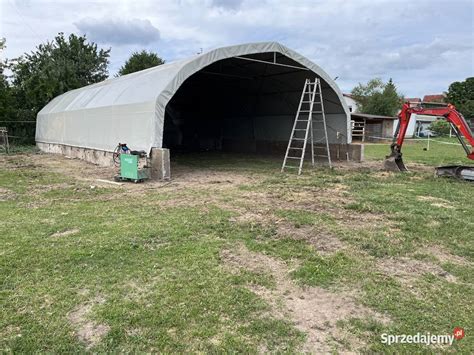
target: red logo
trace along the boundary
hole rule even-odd
[[[465,332],[463,328],[459,327],[455,327],[453,332],[455,339],[460,340],[465,336]]]

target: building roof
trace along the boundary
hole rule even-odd
[[[423,99],[423,102],[433,102],[442,103],[444,102],[446,97],[445,94],[433,94],[431,95],[425,95]]]
[[[414,98],[405,98],[404,101],[407,102],[421,102],[421,98],[416,97]]]
[[[395,120],[399,118],[397,117],[388,116],[376,115],[360,113],[351,113],[351,117],[362,118],[376,120]]]

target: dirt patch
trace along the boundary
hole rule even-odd
[[[50,236],[54,238],[60,237],[64,237],[75,234],[81,231],[78,229],[68,229],[70,230],[61,231],[61,232],[59,231],[55,233],[54,233]]]
[[[22,331],[20,327],[11,325],[7,325],[6,327],[2,327],[2,329],[0,329],[0,339],[2,339],[3,344],[7,344],[7,342],[16,339],[14,338],[18,338],[22,337]],[[11,348],[4,346],[6,347],[2,347],[2,352],[7,353],[11,353],[13,352]]]
[[[286,224],[279,224],[277,228],[277,235],[284,238],[289,237],[298,240],[302,240],[306,241],[315,248],[317,252],[323,255],[329,255],[348,248],[345,244],[334,235],[328,232],[324,231],[312,226],[305,226],[298,228]]]
[[[324,189],[307,189],[298,192],[296,188],[277,189],[269,193],[262,192],[248,191],[232,194],[232,206],[216,201],[218,206],[237,212],[236,216],[231,218],[232,222],[247,224],[256,224],[266,227],[277,227],[281,235],[286,234],[293,238],[306,240],[322,253],[330,253],[342,248],[342,243],[337,237],[326,231],[318,229],[319,227],[308,226],[304,225],[297,228],[285,218],[276,214],[276,209],[287,209],[291,212],[300,210],[302,214],[314,213],[315,217],[326,218],[331,218],[343,226],[350,224],[354,229],[381,228],[393,224],[384,215],[365,212],[358,212],[344,208],[345,204],[351,203],[350,199],[345,196],[346,192],[344,184],[336,184],[334,191],[331,187]]]
[[[382,272],[390,276],[393,276],[399,280],[402,284],[411,285],[418,278],[424,274],[429,273],[442,278],[449,282],[457,282],[457,278],[444,270],[439,266],[429,262],[411,259],[407,257],[403,257],[399,258],[389,258],[378,261],[377,266]]]
[[[153,294],[154,289],[160,280],[160,277],[151,277],[151,278],[139,280],[129,280],[122,285],[118,286],[121,290],[123,294],[123,298],[131,300],[135,302],[139,301],[141,304],[149,296]]]
[[[131,329],[126,329],[125,331],[127,335],[127,336],[134,337],[138,337],[143,336],[144,332],[142,329],[138,328],[129,328]]]
[[[82,288],[77,291],[78,295],[82,296],[86,296],[90,294],[90,290],[86,288]]]
[[[247,224],[257,224],[268,227],[285,225],[286,230],[284,232],[298,239],[306,239],[320,251],[330,253],[340,248],[342,243],[332,234],[322,230],[290,227],[288,220],[275,214],[275,209],[287,209],[292,212],[300,211],[305,214],[314,213],[315,217],[333,219],[342,226],[350,225],[354,229],[381,229],[387,227],[391,234],[398,232],[395,223],[387,219],[385,215],[380,213],[360,212],[345,207],[354,202],[348,195],[348,187],[340,182],[324,188],[299,186],[295,187],[276,187],[270,192],[246,191],[232,195],[233,206],[232,210],[239,214],[230,221]],[[219,202],[218,205],[227,208]]]
[[[310,201],[300,201],[294,206],[288,206],[292,209],[297,208],[307,212],[313,212],[317,214],[326,214],[335,219],[337,223],[343,226],[349,225],[354,229],[377,229],[386,226],[394,225],[386,217],[384,214],[367,212],[360,212],[344,207],[351,203],[350,199],[334,196],[329,199],[325,199],[324,197],[314,199]]]
[[[451,205],[450,205],[443,203],[436,203],[436,202],[431,204],[432,206],[442,208],[451,209],[455,208]]]
[[[351,161],[341,160],[342,161],[335,160],[332,165],[339,170],[346,171],[359,171],[363,172],[368,171],[384,171],[384,168],[382,162],[375,160],[366,160],[362,162]]]
[[[382,171],[380,172],[374,173],[373,176],[382,179],[384,179],[393,177],[395,174],[394,172]]]
[[[309,206],[314,205],[313,209],[318,210],[318,207],[322,206],[326,207],[330,207],[335,205],[346,204],[354,202],[350,197],[349,188],[348,186],[341,183],[335,183],[325,187],[312,187],[296,186],[286,187],[286,189],[279,192],[279,197],[288,202],[303,206]]]
[[[92,311],[93,307],[104,303],[106,301],[101,297],[95,297],[89,301],[76,307],[73,311],[68,314],[68,319],[75,329],[75,335],[81,342],[85,344],[88,350],[98,344],[111,328],[105,324],[100,324],[88,319]]]
[[[251,252],[241,245],[232,250],[223,250],[220,255],[225,267],[236,270],[243,268],[255,272],[271,273],[277,286],[271,289],[256,285],[248,285],[249,289],[264,299],[271,306],[272,316],[280,319],[291,320],[296,328],[307,334],[306,342],[301,350],[305,352],[316,353],[327,353],[335,350],[354,350],[361,349],[364,345],[361,340],[337,327],[337,322],[354,318],[362,318],[371,317],[386,323],[387,319],[375,312],[356,303],[350,294],[336,293],[317,287],[299,287],[288,277],[291,270],[284,262],[268,256]]]
[[[15,199],[16,195],[13,191],[9,190],[10,189],[2,188],[0,186],[0,201],[5,201]]]
[[[227,188],[231,185],[235,186],[237,185],[250,184],[260,179],[252,174],[232,171],[220,171],[216,169],[210,169],[194,168],[182,165],[176,163],[172,163],[173,183],[177,185],[195,186],[212,185],[213,187],[218,189]]]
[[[233,222],[245,224],[267,226],[267,227],[276,224],[283,219],[276,217],[273,213],[265,211],[246,211],[235,217],[230,218],[230,221]]]
[[[100,166],[77,159],[68,158],[61,155],[53,154],[44,154],[40,153],[27,155],[23,157],[31,166],[36,168],[41,167],[53,172],[60,173],[73,178],[77,180],[86,182],[92,186],[98,185],[113,188],[121,189],[135,193],[164,188],[168,188],[172,190],[178,190],[183,188],[208,187],[214,190],[222,190],[234,186],[251,183],[259,179],[253,175],[239,172],[222,171],[209,169],[207,170],[200,167],[191,167],[172,162],[172,181],[168,182],[149,180],[141,184],[125,183],[118,185],[112,184],[113,178],[119,171],[119,167],[106,167]]]
[[[431,196],[417,196],[417,200],[422,201],[430,202],[430,205],[436,207],[450,209],[456,208],[450,204],[450,202],[444,199]]]
[[[466,266],[467,265],[472,265],[472,262],[471,262],[464,258],[460,256],[454,255],[450,253],[444,249],[438,246],[432,246],[427,248],[427,252],[432,255],[441,262],[444,263],[449,263]]]

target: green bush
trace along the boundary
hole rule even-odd
[[[429,129],[439,135],[441,135],[440,136],[449,134],[450,130],[450,125],[447,121],[441,120],[437,120],[433,122],[430,125]]]

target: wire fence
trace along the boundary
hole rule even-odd
[[[404,141],[416,141],[421,142],[442,144],[449,145],[453,145],[462,146],[462,144],[454,142],[448,142],[441,140],[429,137],[423,138],[418,137],[416,138],[405,138]],[[372,136],[368,136],[368,138],[382,140],[386,141],[390,141],[394,139],[393,138],[385,137]],[[364,143],[368,143],[372,145],[386,145],[389,143],[378,143],[366,142]],[[465,143],[469,146],[471,145],[467,143]]]
[[[0,153],[14,153],[29,150],[35,145],[35,128],[36,120],[24,119],[22,120],[0,120],[0,126],[2,129],[2,133],[0,141]]]
[[[0,120],[0,126],[3,126],[7,128],[7,136],[10,146],[21,146],[34,145],[35,141],[35,128],[36,120]]]

